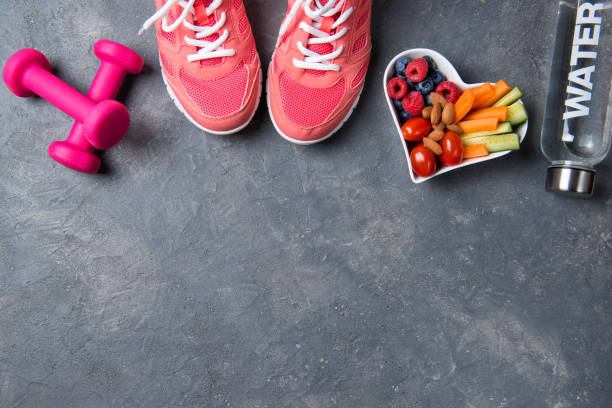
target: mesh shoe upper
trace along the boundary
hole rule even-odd
[[[342,2],[342,6],[336,14],[320,24],[310,18],[300,7],[285,33],[279,36],[279,40],[269,72],[268,85],[268,99],[271,116],[278,130],[285,136],[300,142],[312,142],[325,138],[335,131],[349,115],[362,89],[369,62],[371,49],[370,30],[371,0],[336,0],[336,5]],[[307,44],[314,37],[299,26],[302,22],[329,29],[331,23],[350,8],[353,9],[348,19],[334,29],[328,31],[328,35],[334,35],[346,28],[346,34],[331,42]],[[304,53],[299,49],[298,42],[306,46],[308,50],[321,55],[330,54],[342,47],[343,51],[337,57],[324,62],[338,66],[338,71],[295,67],[294,60],[305,60]],[[298,0],[289,1],[289,10],[293,7]],[[316,7],[316,0],[311,3],[312,8]],[[323,0],[320,5],[328,3]]]
[[[304,128],[312,128],[322,123],[331,115],[341,102],[345,91],[345,83],[344,79],[340,79],[337,83],[327,88],[315,88],[303,85],[292,78],[290,73],[286,71],[279,76],[279,88],[283,113],[292,123]]]
[[[258,103],[260,91],[261,71],[255,43],[242,0],[224,0],[214,12],[207,16],[206,8],[211,6],[214,0],[195,0],[192,11],[186,16],[186,23],[201,27],[214,27],[225,17],[225,21],[220,30],[206,37],[197,39],[215,43],[227,29],[228,36],[221,48],[235,50],[235,55],[215,57],[189,61],[189,56],[197,55],[200,48],[188,43],[188,39],[196,39],[196,33],[183,23],[170,32],[163,30],[163,20],[157,21],[156,26],[160,60],[165,80],[176,100],[191,120],[206,130],[217,132],[229,132],[246,124],[254,113]],[[183,11],[183,7],[177,3],[172,6],[168,12],[166,24],[172,25]],[[156,0],[158,11],[168,0]]]

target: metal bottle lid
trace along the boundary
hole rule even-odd
[[[552,166],[547,169],[546,190],[549,191],[563,193],[580,196],[588,197],[592,195],[594,188],[596,172],[592,170],[587,170],[574,167]]]

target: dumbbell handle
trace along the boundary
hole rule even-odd
[[[101,64],[95,76],[87,95],[92,100],[97,102],[109,99],[115,99],[122,83],[127,73],[123,68],[106,61],[101,61]]]
[[[88,92],[87,96],[94,102],[100,102],[109,99],[115,99],[126,74],[125,70],[114,64],[104,61],[102,61]],[[94,150],[83,135],[83,125],[78,119],[74,124],[66,141],[72,143],[90,152]]]
[[[37,65],[30,65],[25,71],[21,80],[23,85],[64,112],[81,122],[85,121],[89,113],[95,107],[95,103],[75,89],[70,86],[48,71]]]
[[[123,45],[107,40],[99,40],[94,47],[94,52],[100,59],[100,65],[89,89],[87,96],[94,102],[100,102],[111,99],[115,99],[128,72],[129,73],[135,74],[141,71],[143,63],[142,58],[133,51]],[[83,132],[83,125],[77,120],[73,126],[67,140],[78,145],[87,145]],[[117,62],[117,58],[123,58],[122,63]],[[112,142],[106,146],[109,147],[114,143]],[[119,142],[118,139],[113,142]]]

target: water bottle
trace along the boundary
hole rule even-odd
[[[594,166],[604,160],[610,150],[612,127],[612,0],[595,2],[559,0],[558,20],[546,109],[541,136],[541,150],[550,163],[547,173],[546,190],[591,197],[594,189],[596,172]]]

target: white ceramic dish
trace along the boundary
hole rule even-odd
[[[432,58],[438,67],[438,70],[450,81],[455,83],[463,90],[481,85],[481,83],[471,84],[466,84],[461,78],[452,64],[442,54],[430,49],[419,48],[405,51],[394,57],[387,67],[383,80],[383,85],[384,93],[405,153],[412,181],[417,184],[421,183],[448,172],[467,166],[490,160],[492,160],[510,153],[510,151],[493,153],[485,157],[470,159],[466,160],[460,164],[452,167],[444,166],[438,169],[432,176],[424,178],[416,175],[413,170],[410,159],[410,152],[402,134],[400,121],[392,101],[387,92],[387,83],[393,76],[395,72],[395,64],[398,59],[402,57],[408,57],[412,59],[423,57],[428,55]],[[521,144],[526,135],[528,127],[528,121],[513,129],[518,134]]]

